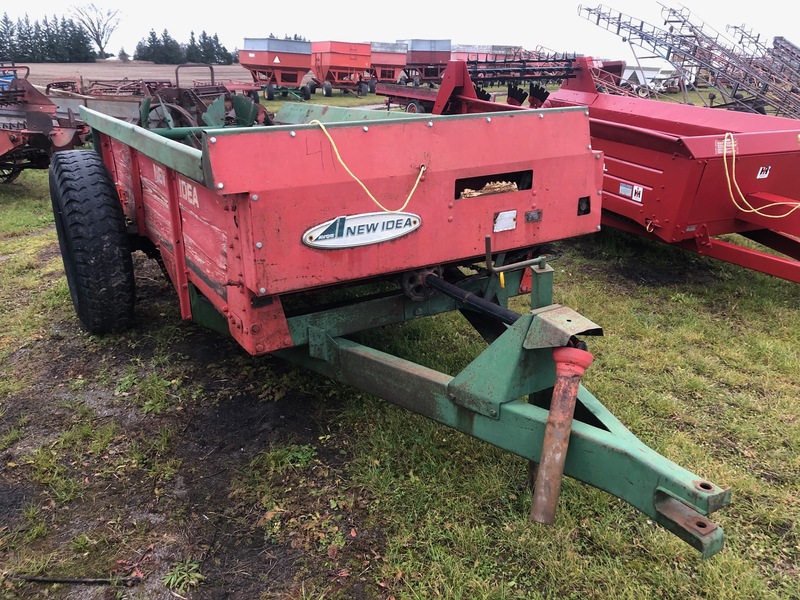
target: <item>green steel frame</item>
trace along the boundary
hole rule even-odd
[[[400,294],[353,301],[348,304],[289,318],[290,329],[297,347],[277,352],[278,356],[396,404],[538,464],[541,460],[555,371],[551,348],[565,345],[571,337],[589,331],[596,333],[600,328],[572,310],[552,303],[553,269],[547,265],[532,266],[531,310],[510,326],[462,371],[453,377],[342,337],[363,329],[459,309],[466,313],[468,309],[451,299],[438,294],[426,302],[413,302]],[[724,535],[722,528],[705,517],[730,503],[730,492],[688,471],[649,448],[617,420],[587,389],[580,385],[563,473],[621,498],[708,557],[723,549]],[[491,288],[501,292],[498,302],[505,305],[507,290],[519,288],[520,272],[505,275],[505,287],[498,286],[498,274],[474,278],[469,287],[481,295]]]

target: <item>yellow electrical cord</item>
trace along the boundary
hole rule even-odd
[[[726,132],[723,145],[723,160],[725,168],[725,172],[729,193],[732,200],[737,209],[746,213],[755,213],[765,218],[783,218],[787,217],[800,208],[800,202],[777,202],[765,205],[758,208],[753,207],[746,199],[739,186],[735,174],[735,140],[732,132]],[[777,215],[766,214],[762,211],[767,208],[775,207],[776,206],[788,206],[793,207],[783,214]],[[745,204],[746,208],[740,206],[733,191],[734,186],[742,202]],[[731,163],[730,172],[727,157],[729,140],[731,149]]]
[[[420,170],[414,185],[404,203],[399,209],[391,210],[383,206],[373,195],[358,177],[351,171],[342,158],[336,145],[333,139],[327,130],[324,124],[318,120],[314,119],[308,123],[319,125],[322,131],[328,139],[338,161],[346,171],[360,186],[374,203],[384,212],[395,213],[403,211],[409,203],[419,184],[426,169],[424,164],[420,165]]]

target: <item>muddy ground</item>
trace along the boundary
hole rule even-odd
[[[279,383],[289,367],[276,360],[250,358],[233,342],[179,319],[175,293],[155,262],[136,253],[137,325],[135,331],[100,339],[84,332],[70,306],[53,322],[42,323],[42,334],[24,344],[9,358],[15,374],[31,383],[0,403],[0,433],[20,431],[19,439],[7,438],[0,448],[0,598],[173,598],[162,581],[176,561],[196,562],[204,578],[200,587],[183,590],[182,597],[218,599],[301,598],[390,598],[389,584],[382,584],[382,534],[362,521],[369,501],[346,477],[348,432],[339,432],[340,401],[335,395],[319,402],[311,384],[309,393],[289,392]],[[36,86],[67,79],[175,78],[175,65],[105,62],[90,64],[30,64],[29,80]],[[249,80],[249,73],[239,65],[213,67],[217,79]],[[129,587],[86,582],[97,578],[131,578]],[[44,277],[43,288],[52,289],[64,273],[57,271]],[[60,255],[56,243],[37,262],[40,266]],[[148,394],[162,400],[150,406],[144,389],[147,381],[157,384]],[[280,462],[264,453],[277,448],[290,453]],[[209,70],[200,69],[187,76],[204,78]],[[20,297],[19,302],[37,303],[36,297]],[[52,581],[72,579],[82,580],[72,585]],[[274,502],[276,488],[280,490],[280,506]]]
[[[22,422],[22,436],[0,453],[0,574],[0,598],[94,599],[119,598],[173,598],[162,581],[176,561],[196,562],[203,584],[180,595],[197,599],[326,598],[386,598],[392,595],[381,581],[382,553],[381,532],[363,521],[370,500],[346,478],[347,437],[355,432],[341,431],[338,416],[343,406],[335,396],[320,402],[315,392],[287,392],[281,384],[290,367],[274,359],[249,357],[228,339],[180,320],[174,292],[155,262],[136,253],[137,317],[136,330],[100,339],[87,334],[68,310],[10,357],[15,372],[31,382],[6,400],[0,417],[0,431],[7,432]],[[156,395],[146,382],[164,381],[164,405],[148,405]],[[129,587],[87,582],[99,578],[131,578]],[[75,584],[52,583],[72,579],[83,580]],[[40,258],[45,263],[57,249]],[[32,574],[42,580],[23,581]]]

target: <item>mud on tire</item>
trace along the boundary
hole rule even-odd
[[[50,194],[61,253],[71,298],[79,319],[84,328],[95,335],[132,327],[134,319],[135,289],[133,265],[124,214],[115,187],[99,154],[93,150],[71,150],[54,153],[49,169]]]

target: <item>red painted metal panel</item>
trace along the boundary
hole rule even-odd
[[[370,43],[359,43],[328,41],[312,42],[312,53],[314,57],[314,63],[325,70],[338,69],[346,70],[347,69],[368,70],[370,67],[371,47]]]
[[[300,54],[285,52],[259,51],[242,51],[239,56],[241,65],[247,69],[261,69],[266,68],[290,70],[303,70],[304,73],[309,70],[311,66],[311,54]]]
[[[619,228],[626,221],[637,225],[622,227],[633,232],[650,234],[670,243],[677,243],[702,253],[792,279],[797,277],[797,269],[788,269],[789,262],[716,243],[711,237],[729,233],[781,232],[789,235],[782,247],[800,235],[800,189],[796,184],[800,155],[800,122],[792,119],[598,93],[588,72],[587,59],[579,59],[582,69],[577,78],[565,82],[560,90],[550,95],[545,104],[550,107],[584,105],[589,107],[593,148],[604,151],[606,166],[603,204],[610,216],[603,221]]]
[[[312,248],[303,243],[304,233],[312,227],[340,217],[382,210],[346,172],[324,132],[318,126],[280,127],[257,131],[215,132],[215,142],[207,147],[207,162],[214,185],[241,199],[237,210],[246,231],[241,231],[245,286],[261,294],[277,294],[361,279],[482,256],[486,234],[493,235],[493,247],[500,251],[588,233],[599,226],[600,155],[590,151],[585,110],[536,113],[525,111],[480,116],[406,120],[369,126],[354,124],[330,126],[328,130],[345,164],[383,205],[392,211],[401,208],[417,178],[421,164],[428,169],[405,210],[419,217],[422,224],[415,232],[393,240],[362,247],[333,250]],[[532,189],[457,200],[457,180],[484,176],[498,181],[504,173],[532,170]],[[508,214],[517,211],[513,228],[497,232],[496,215]],[[577,206],[583,196],[594,201],[592,213],[577,218]]]
[[[312,41],[312,52],[323,52],[335,54],[362,56],[369,56],[371,52],[371,43],[364,43],[337,41],[328,41]]]
[[[405,66],[407,57],[406,53],[376,52],[372,51],[370,57],[370,61],[373,68],[384,67],[399,67],[401,68]]]
[[[408,50],[406,61],[408,65],[446,65],[451,59],[451,51],[442,51]]]

